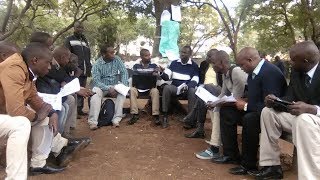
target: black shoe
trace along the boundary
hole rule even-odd
[[[199,131],[197,130],[192,133],[190,134],[185,134],[185,137],[188,138],[200,138],[204,139],[205,137],[205,132],[203,131]]]
[[[85,138],[72,138],[68,139],[68,146],[73,146],[79,144],[79,145],[78,149],[80,150],[85,148],[86,147],[91,143],[92,139],[88,137],[83,137]]]
[[[248,174],[248,170],[244,167],[243,166],[239,166],[237,167],[236,167],[229,169],[229,173],[233,174],[234,175],[244,175]]]
[[[257,180],[278,179],[283,179],[283,174],[282,169],[280,165],[276,166],[268,166],[264,167],[259,171],[248,171],[248,174],[252,175],[253,177],[254,175]]]
[[[167,128],[169,125],[168,121],[168,117],[166,116],[163,117],[162,126],[163,128]]]
[[[138,115],[134,114],[133,114],[132,118],[127,122],[128,125],[132,125],[136,123],[137,122],[139,118]]]
[[[160,115],[156,115],[154,118],[154,122],[156,126],[160,125],[161,123],[159,116]]]
[[[83,116],[87,116],[89,114],[82,111],[78,111],[78,115]]]
[[[56,158],[57,165],[63,167],[67,166],[67,165],[71,160],[74,154],[80,150],[80,148],[84,146],[84,141],[79,141],[77,142],[76,142],[72,145],[70,145],[63,147],[60,153]]]
[[[187,130],[191,129],[196,128],[196,125],[195,124],[191,124],[187,122],[185,122],[183,126],[183,128]]]
[[[221,157],[213,159],[212,160],[213,163],[224,164],[239,164],[239,159],[234,159],[228,156],[221,156]]]
[[[65,167],[55,167],[46,165],[43,167],[35,167],[37,168],[30,167],[29,169],[30,175],[48,174],[58,173],[63,171],[64,169],[65,171]]]

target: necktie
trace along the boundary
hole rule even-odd
[[[310,82],[311,79],[309,75],[307,74],[305,74],[305,85],[308,89],[311,83]]]

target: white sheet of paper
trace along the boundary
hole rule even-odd
[[[80,79],[76,78],[74,79],[70,82],[66,84],[63,88],[62,87],[59,94],[62,96],[60,97],[63,97],[69,95],[76,92],[80,90],[80,85],[79,80]]]
[[[181,91],[183,87],[188,86],[184,83],[181,84],[181,85],[177,87],[177,93],[175,94],[180,95],[181,93]]]
[[[181,9],[179,5],[178,6],[172,5],[171,4],[172,19],[172,20],[176,21],[181,22]]]
[[[116,91],[124,96],[126,96],[128,93],[130,89],[130,87],[126,86],[123,84],[118,84],[114,86],[114,88]]]
[[[60,94],[53,94],[39,93],[38,91],[38,95],[43,99],[43,101],[49,104],[53,107],[54,110],[58,110],[60,111],[62,107],[62,96],[61,98]]]
[[[195,94],[206,103],[210,101],[213,102],[217,101],[221,98],[219,98],[213,95],[208,91],[204,88],[202,87],[198,87]]]

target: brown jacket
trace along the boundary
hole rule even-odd
[[[35,112],[26,107],[26,104],[30,105],[32,109],[33,109],[37,112],[45,103],[37,94],[35,84],[30,78],[28,67],[19,54],[13,54],[0,64],[0,114],[7,114],[13,116],[22,116],[26,117],[31,121],[33,121],[35,117]]]

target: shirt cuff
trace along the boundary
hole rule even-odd
[[[316,116],[319,116],[320,118],[320,107],[316,105],[314,106],[317,108],[317,112]]]

